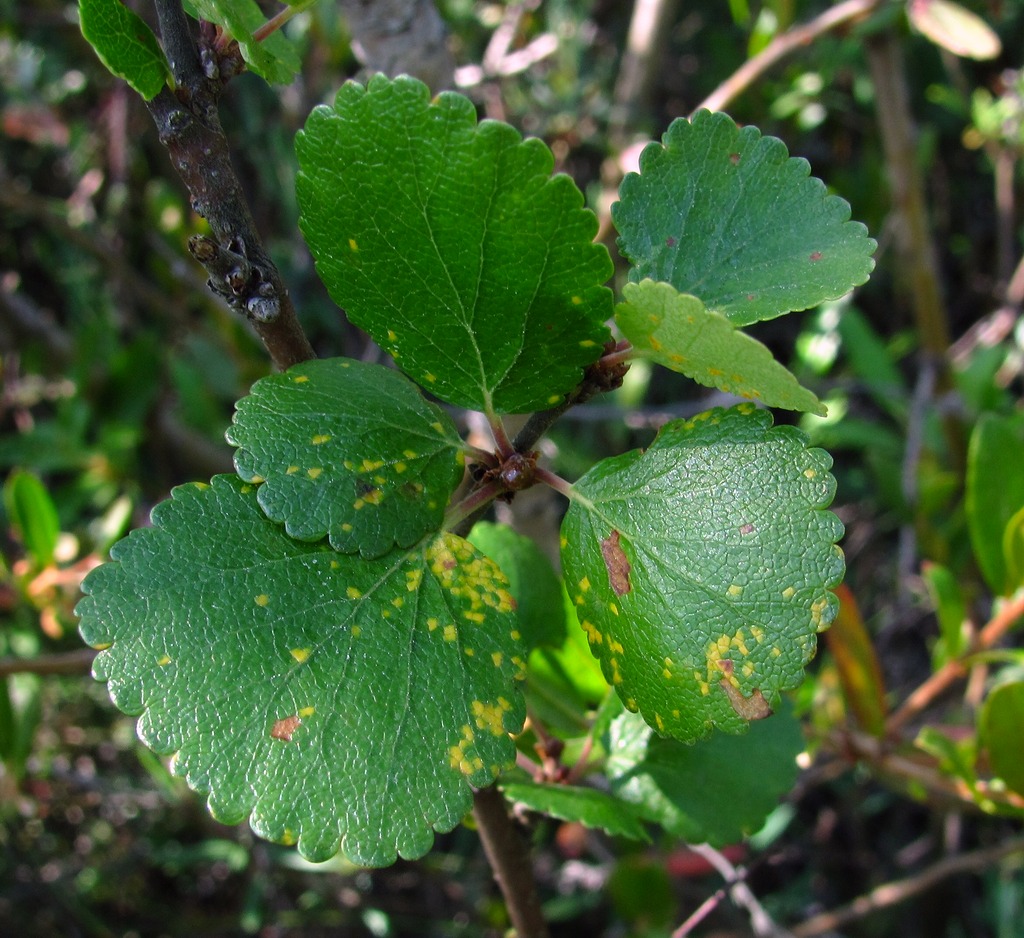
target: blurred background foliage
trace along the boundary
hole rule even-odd
[[[0,932],[21,935],[499,935],[507,925],[473,832],[458,828],[424,861],[368,873],[335,861],[319,867],[209,818],[198,800],[135,740],[133,720],[118,716],[91,679],[72,613],[81,577],[175,485],[232,468],[224,434],[234,403],[270,366],[250,328],[209,293],[184,244],[205,222],[193,213],[139,97],[106,72],[78,31],[76,4],[64,0],[0,1],[0,468],[4,475],[0,590]],[[1024,495],[1021,406],[1023,269],[1024,5],[1020,0],[966,0],[1002,41],[993,57],[958,56],[929,37],[922,2],[884,4],[868,19],[816,37],[742,89],[725,110],[781,139],[839,194],[879,240],[876,275],[854,297],[752,329],[829,404],[829,418],[802,418],[803,429],[836,457],[837,511],[847,526],[846,626],[817,661],[798,701],[808,718],[808,770],[759,835],[734,850],[764,908],[799,934],[1009,937],[1024,934],[1022,853],[976,865],[907,901],[829,931],[796,926],[889,880],[909,879],[964,851],[993,849],[1018,834],[1023,798],[978,787],[987,752],[973,721],[992,682],[1020,681],[1024,657],[1004,646],[998,668],[972,669],[966,692],[947,700],[914,753],[931,774],[923,781],[842,734],[850,726],[870,732],[871,693],[880,700],[875,720],[966,648],[972,623],[985,623],[1024,578],[1010,543],[1008,581],[994,585],[986,569],[984,538],[965,498],[971,436],[984,421],[1003,420],[985,489]],[[748,60],[790,29],[824,14],[829,4],[804,0],[665,2],[645,62],[631,61],[627,41],[638,5],[613,0],[442,1],[461,84],[481,111],[544,139],[599,213],[609,246],[608,210],[621,174],[635,164],[637,146],[689,113]],[[345,323],[318,282],[296,226],[293,137],[311,108],[360,70],[339,4],[324,0],[288,24],[305,62],[297,82],[279,89],[247,74],[230,83],[221,112],[257,220],[319,354],[375,358],[379,353]],[[547,912],[557,936],[666,936],[722,884],[704,860],[668,838],[642,850],[569,824],[532,822]],[[635,365],[622,389],[568,415],[548,440],[546,456],[570,479],[603,455],[646,444],[664,421],[722,402],[681,377]],[[930,229],[916,234],[933,254],[942,335],[932,332],[915,307],[921,293],[900,230],[906,219],[881,121],[896,93],[870,61],[880,37],[895,50],[913,127],[907,170],[923,191]],[[748,915],[723,899],[697,934],[750,934]],[[858,696],[842,682],[877,665],[877,687]],[[872,639],[859,666],[842,663],[859,633]],[[151,21],[148,3],[130,4]]]

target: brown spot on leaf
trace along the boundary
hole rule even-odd
[[[736,153],[731,153],[729,157],[730,161],[733,165],[738,165],[741,159],[740,154]]]
[[[746,523],[740,526],[739,531],[742,535],[748,535],[754,532],[754,525],[750,523]]]
[[[301,723],[301,719],[296,715],[292,715],[275,721],[270,734],[272,738],[286,742],[290,742],[293,734]]]
[[[824,255],[819,251],[815,251],[810,254],[810,260],[813,262],[820,261]]]
[[[621,596],[632,591],[629,577],[631,566],[620,544],[620,534],[619,530],[613,530],[610,536],[600,542],[601,553],[608,572],[610,583],[616,595]]]
[[[673,236],[668,236],[665,242],[667,247],[671,248],[676,246],[677,242],[676,238],[672,237]]]
[[[741,718],[750,721],[763,719],[772,715],[773,711],[759,688],[754,690],[750,697],[746,697],[727,679],[720,681],[719,685],[726,694],[733,709]]]

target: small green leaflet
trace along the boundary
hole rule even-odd
[[[603,791],[585,787],[527,782],[509,782],[499,785],[505,797],[514,804],[524,806],[531,810],[557,818],[564,821],[578,822],[589,828],[600,829],[613,836],[620,835],[635,840],[650,842],[649,837],[632,806]]]
[[[395,547],[410,547],[428,533],[439,529],[448,500],[463,476],[462,441],[448,414],[424,399],[417,388],[400,373],[382,366],[344,359],[312,360],[258,381],[249,396],[241,400],[227,439],[239,448],[234,459],[238,473],[246,481],[261,482],[257,500],[270,519],[284,523],[289,534],[302,540],[317,540],[327,535],[334,549],[373,558]]]
[[[171,768],[207,797],[213,816],[230,824],[249,818],[259,836],[297,846],[306,858],[322,861],[341,849],[353,863],[376,866],[429,851],[435,830],[450,831],[471,807],[471,786],[485,786],[516,758],[511,733],[520,731],[526,713],[517,685],[525,668],[512,597],[499,570],[461,538],[444,533],[413,548],[372,561],[293,539],[262,513],[253,487],[234,476],[217,476],[210,485],[182,486],[153,511],[153,527],[137,530],[112,549],[113,560],[89,574],[78,609],[84,641],[102,650],[93,667],[119,708],[139,718],[139,737],[159,754],[174,754]]]
[[[843,526],[826,508],[835,493],[829,455],[807,447],[804,435],[793,427],[772,428],[770,414],[744,403],[729,410],[718,409],[666,425],[646,453],[635,451],[599,463],[578,482],[562,530],[562,558],[566,585],[577,606],[580,622],[607,678],[630,710],[638,711],[660,732],[688,743],[706,736],[714,726],[735,734],[773,707],[780,691],[796,686],[815,649],[815,634],[833,620],[838,604],[829,589],[840,582],[844,569],[842,553],[835,545]]]
[[[316,108],[298,136],[300,225],[328,290],[353,323],[368,331],[408,375],[444,401],[490,413],[528,412],[552,406],[581,381],[583,369],[600,357],[612,309],[611,292],[602,285],[614,270],[605,247],[592,243],[597,229],[596,216],[583,208],[583,196],[566,175],[551,176],[553,156],[538,139],[523,140],[512,127],[492,121],[477,123],[474,105],[464,96],[446,92],[431,101],[428,87],[412,78],[375,76],[366,87],[350,82],[340,89],[333,107]]]
[[[261,41],[254,40],[253,34],[266,23],[266,17],[254,0],[186,0],[185,7],[195,16],[219,26],[238,43],[242,56],[250,69],[272,83],[289,84],[301,68],[301,60],[293,43],[281,31],[275,31]]]
[[[719,847],[734,842],[759,829],[782,795],[790,790],[798,773],[796,758],[804,747],[802,731],[786,698],[773,718],[752,724],[749,733],[740,737],[716,734],[691,746],[657,736],[638,715],[627,713],[616,718],[609,733],[607,770],[615,795],[631,804],[640,817],[663,826],[669,832],[692,843],[709,842]]]
[[[162,49],[156,37],[143,20],[118,0],[79,0],[80,29],[85,39],[92,45],[98,56],[110,72],[123,79],[147,101],[155,97],[170,79],[170,72]]]
[[[629,275],[632,282],[648,279],[672,284],[678,291],[696,296],[709,308],[741,326],[836,299],[866,281],[873,266],[871,256],[876,245],[862,224],[849,221],[850,207],[842,198],[828,194],[822,181],[809,176],[809,165],[804,159],[790,158],[783,143],[750,127],[739,129],[727,115],[700,111],[690,120],[676,119],[659,143],[650,144],[640,156],[640,174],[627,174],[612,212],[622,252],[635,265]]]
[[[1008,576],[1007,557],[1004,546],[1008,524],[1024,506],[1024,472],[1008,471],[1008,467],[1024,465],[1024,416],[1017,414],[1005,417],[989,413],[981,417],[972,433],[969,446],[966,479],[966,510],[972,545],[980,568],[994,595],[1009,595],[1018,585]]]
[[[768,406],[811,412],[824,416],[828,411],[814,394],[800,386],[796,378],[778,362],[764,345],[738,330],[728,318],[706,309],[697,297],[678,293],[670,284],[645,280],[638,284],[626,284],[623,293],[626,301],[616,307],[616,322],[639,355],[687,376],[704,385],[758,401]]]

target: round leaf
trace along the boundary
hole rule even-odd
[[[748,734],[740,737],[717,734],[692,746],[656,736],[638,715],[626,713],[617,718],[611,726],[607,770],[617,797],[636,805],[641,817],[662,825],[667,831],[692,843],[708,842],[722,847],[758,830],[783,794],[790,790],[798,774],[797,757],[804,747],[801,729],[788,704],[770,719],[754,724]]]
[[[580,621],[606,676],[630,710],[638,711],[660,732],[688,742],[706,736],[714,725],[733,733],[745,730],[748,720],[767,715],[782,690],[796,686],[815,648],[815,634],[834,620],[837,599],[828,589],[839,583],[845,565],[835,542],[843,532],[838,518],[824,510],[835,494],[828,453],[807,447],[804,435],[792,427],[771,428],[771,415],[746,404],[666,425],[649,449],[602,461],[578,482],[563,528],[562,558],[566,585],[577,604]]]
[[[253,830],[270,840],[297,844],[303,856],[322,861],[341,849],[355,864],[382,865],[429,851],[433,830],[451,831],[471,806],[471,786],[488,785],[515,757],[510,733],[521,729],[525,710],[516,685],[524,667],[512,599],[499,569],[460,538],[445,533],[415,548],[374,561],[293,540],[262,513],[252,485],[221,475],[210,485],[183,486],[153,511],[153,527],[136,531],[113,548],[114,560],[89,574],[78,610],[85,642],[103,650],[93,666],[96,678],[107,681],[115,705],[139,719],[139,737],[160,754],[174,754],[171,768],[208,797],[210,810],[219,820],[235,824],[249,815]]]
[[[488,120],[478,125],[471,101],[449,92],[430,100],[428,87],[413,79],[376,77],[365,87],[349,82],[339,91],[334,106],[316,108],[298,137],[300,224],[325,285],[353,323],[367,330],[407,374],[445,401],[489,412],[525,412],[551,406],[580,381],[583,368],[598,359],[607,337],[612,295],[601,284],[613,274],[606,248],[592,243],[598,223],[568,176],[550,176],[554,158],[538,139],[523,141],[512,127]]]
[[[700,111],[692,120],[676,119],[660,143],[649,144],[640,157],[640,174],[627,174],[612,211],[621,250],[635,265],[629,276],[634,283],[647,278],[672,284],[678,291],[698,297],[705,306],[741,326],[839,298],[869,277],[875,245],[863,225],[849,221],[849,204],[827,193],[822,181],[809,176],[809,165],[804,159],[790,158],[783,143],[750,127],[739,129],[727,115]]]
[[[759,401],[768,406],[811,412],[823,416],[828,412],[814,394],[800,386],[796,378],[775,359],[767,347],[739,330],[724,316],[706,309],[697,297],[678,293],[670,284],[645,280],[638,284],[626,284],[624,290],[626,302],[616,307],[616,321],[639,355],[692,378],[700,384]]]
[[[317,540],[327,535],[336,550],[378,557],[396,546],[408,547],[439,528],[447,502],[463,475],[462,442],[448,414],[424,399],[416,387],[401,374],[381,366],[342,359],[310,361],[257,381],[249,396],[240,401],[227,439],[240,448],[234,457],[238,474],[248,482],[261,482],[257,499],[270,519],[284,523],[289,534],[303,540]]]

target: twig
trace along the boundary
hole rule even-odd
[[[808,23],[794,27],[778,36],[768,44],[762,52],[750,59],[717,88],[693,110],[707,109],[713,111],[722,110],[766,72],[785,57],[810,44],[820,36],[845,25],[866,17],[885,0],[847,0],[829,9]]]
[[[221,126],[217,106],[222,84],[215,51],[211,50],[208,77],[179,0],[156,0],[162,38],[176,84],[173,92],[165,88],[147,104],[162,141],[189,192],[193,209],[208,220],[217,247],[242,257],[237,277],[209,268],[211,287],[249,317],[277,367],[282,370],[316,356],[297,319],[297,314],[278,271],[264,247],[231,161],[227,140]],[[219,251],[206,250],[211,262],[220,258]]]
[[[776,924],[745,882],[746,870],[733,865],[724,854],[707,844],[690,845],[692,850],[704,858],[723,878],[729,887],[730,899],[747,911],[754,934],[762,938],[791,938],[790,932]]]
[[[949,661],[916,689],[892,715],[887,723],[887,734],[895,734],[958,680],[962,679],[967,673],[969,660],[973,655],[989,649],[1005,635],[1024,614],[1024,592],[1020,592],[1002,605],[998,612],[984,627],[961,656]]]
[[[981,849],[940,861],[920,874],[881,885],[848,905],[810,918],[790,930],[795,938],[806,938],[831,932],[849,923],[863,918],[875,911],[904,902],[955,875],[981,872],[1000,860],[1015,854],[1024,854],[1024,837],[1017,837],[994,847]]]
[[[505,799],[494,785],[474,792],[474,815],[484,849],[504,898],[517,938],[548,938],[549,932],[543,917],[533,878],[533,872],[528,851],[518,831],[508,815]]]
[[[8,659],[0,660],[0,679],[11,675],[27,673],[41,675],[87,674],[97,653],[89,648],[64,653],[42,656],[30,659]]]

